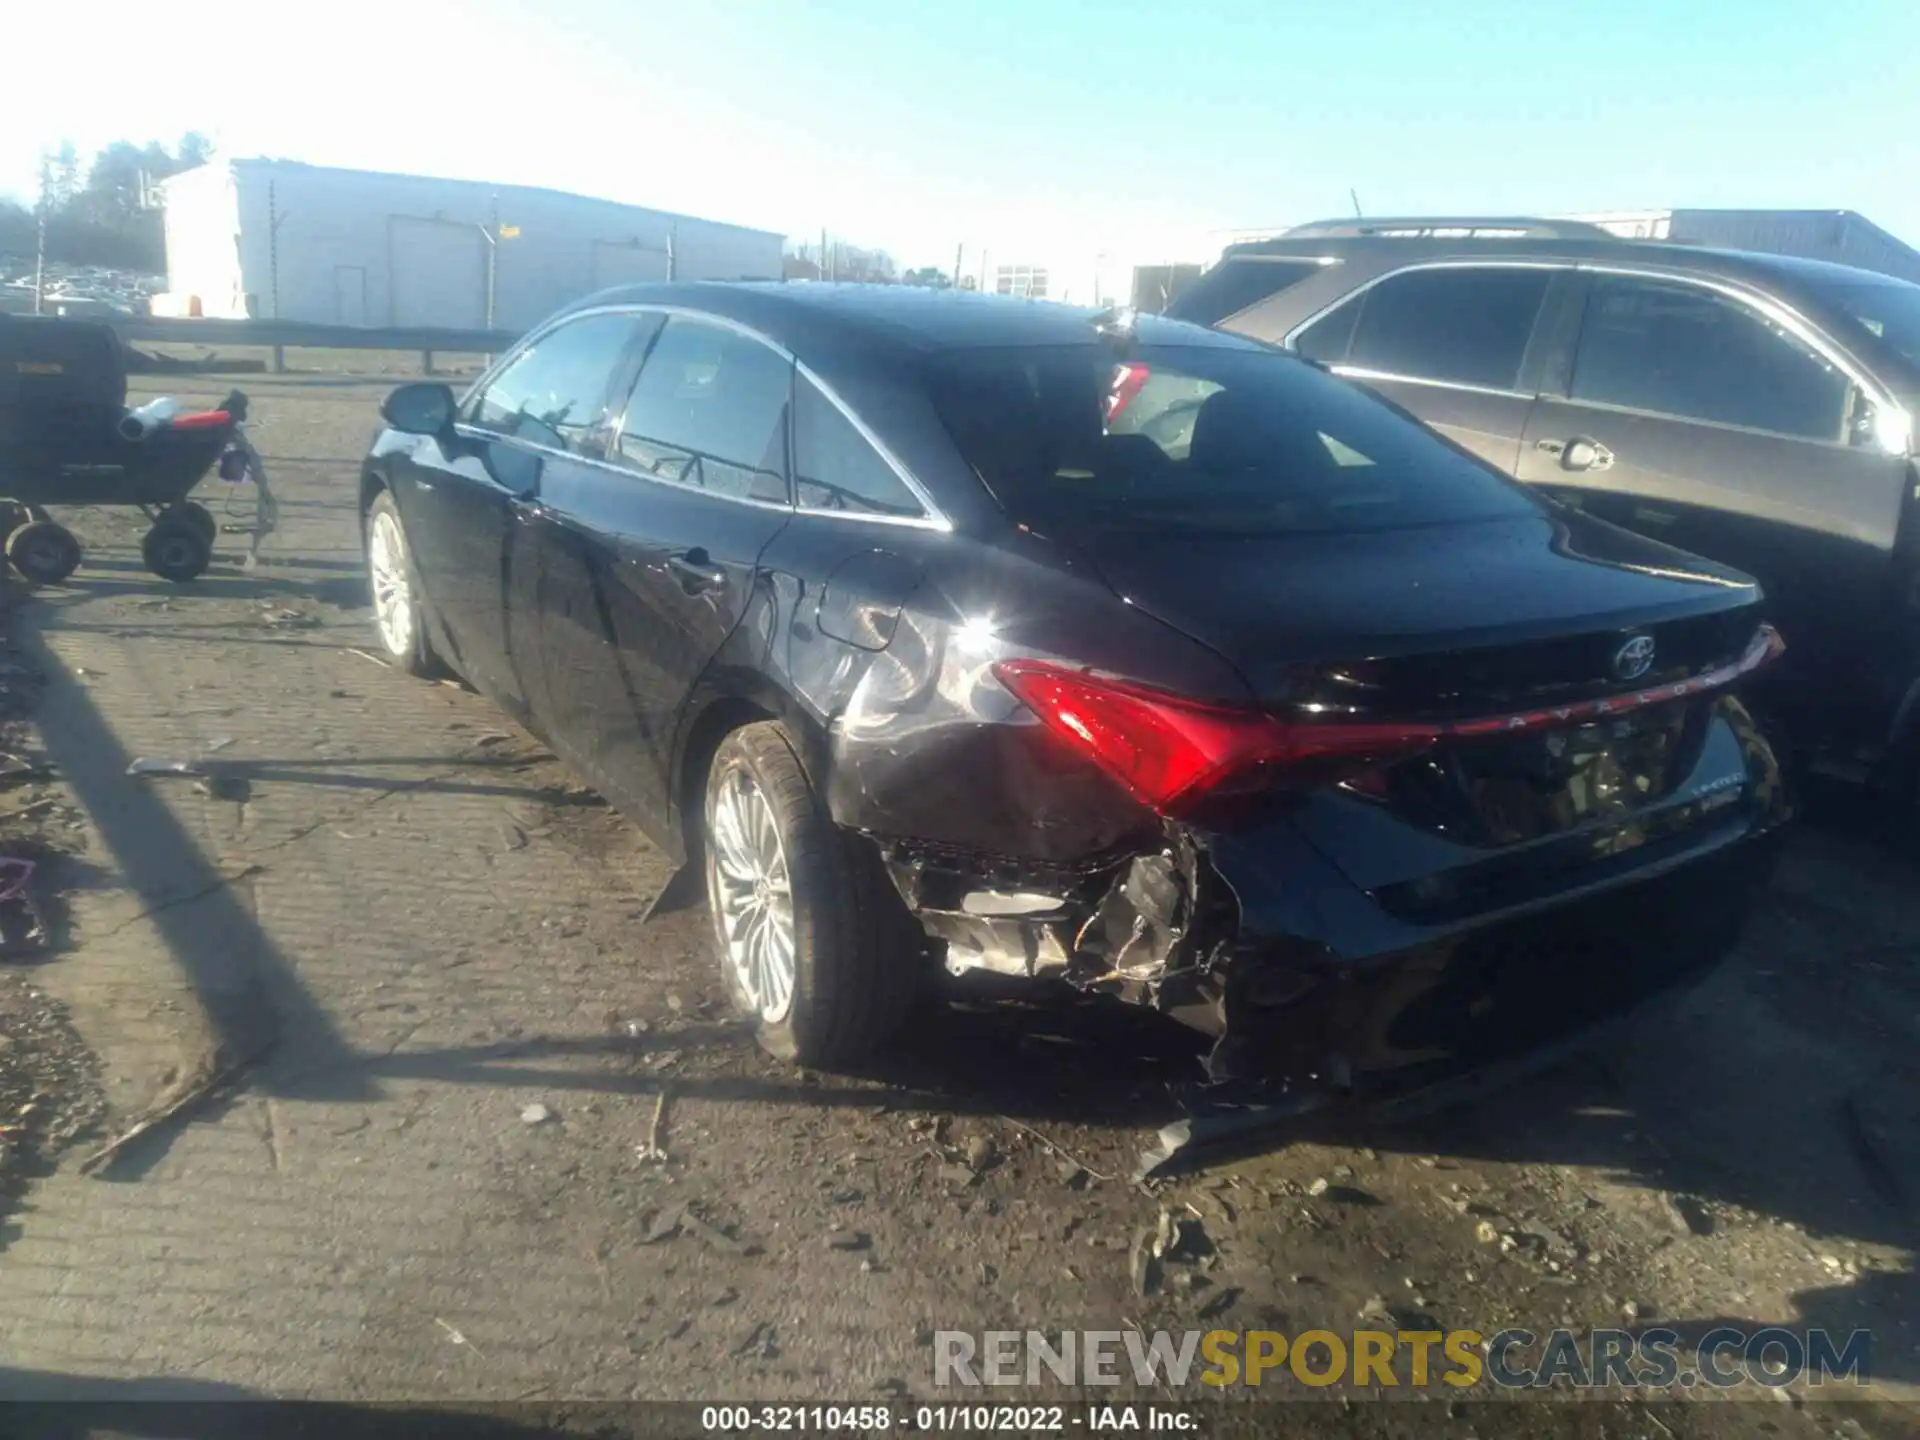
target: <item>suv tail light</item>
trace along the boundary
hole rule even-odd
[[[1004,686],[1050,728],[1117,779],[1142,802],[1161,814],[1177,817],[1204,801],[1268,788],[1296,768],[1310,765],[1322,780],[1350,764],[1365,769],[1424,750],[1446,739],[1469,740],[1580,725],[1723,688],[1768,664],[1785,649],[1773,627],[1762,624],[1741,659],[1715,670],[1662,686],[1544,709],[1446,721],[1290,720],[1259,710],[1209,704],[1152,688],[1109,680],[1053,662],[1009,659],[992,667]]]

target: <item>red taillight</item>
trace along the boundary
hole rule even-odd
[[[992,667],[1003,684],[1047,725],[1118,779],[1145,804],[1162,814],[1177,815],[1205,799],[1257,789],[1275,782],[1286,767],[1381,761],[1418,753],[1444,740],[1467,741],[1581,725],[1724,688],[1765,666],[1781,654],[1785,645],[1771,626],[1762,625],[1739,660],[1686,680],[1548,709],[1436,722],[1288,721],[1262,711],[1206,704],[1159,690],[1109,680],[1053,663],[1034,660],[1005,660]]]
[[[231,415],[225,411],[212,411],[176,416],[169,423],[169,429],[207,429],[224,427],[231,423]]]
[[[1107,396],[1104,417],[1105,424],[1111,425],[1140,393],[1150,376],[1150,367],[1144,364],[1130,362],[1116,365]]]
[[[1145,804],[1163,814],[1175,815],[1203,799],[1259,785],[1275,766],[1403,752],[1421,748],[1439,738],[1439,728],[1429,725],[1375,724],[1291,725],[1263,712],[1204,704],[1155,690],[1113,682],[1043,661],[1004,661],[993,668],[1003,684],[1051,728],[1116,777]]]

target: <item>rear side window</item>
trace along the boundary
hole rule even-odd
[[[892,466],[861,433],[848,417],[810,381],[799,377],[795,386],[794,454],[798,504],[803,508],[859,515],[916,518],[924,515],[923,507]]]
[[[1743,303],[1702,287],[1630,277],[1594,276],[1575,360],[1569,395],[1576,399],[1838,443],[1846,437],[1852,382],[1812,348]]]
[[[1239,257],[1222,261],[1187,288],[1167,310],[1171,317],[1210,326],[1239,313],[1312,276],[1323,267],[1313,259]]]
[[[956,351],[931,363],[928,391],[960,451],[1004,508],[1019,520],[1068,537],[1099,532],[1278,534],[1374,530],[1538,513],[1538,504],[1498,474],[1451,448],[1359,388],[1283,354],[1212,347],[1145,347],[1120,359],[1098,346]]]
[[[787,502],[786,421],[792,377],[791,363],[764,344],[730,329],[681,316],[670,318],[644,363],[628,401],[610,459],[647,476],[733,498],[779,503]]]
[[[1398,376],[1509,390],[1518,384],[1520,367],[1553,272],[1534,268],[1460,267],[1416,270],[1389,277],[1357,295],[1304,330],[1295,347],[1312,358]]]
[[[608,404],[614,376],[630,342],[655,320],[631,314],[602,314],[563,323],[522,351],[490,382],[474,403],[468,421],[480,428],[572,453],[597,454],[608,417]]]

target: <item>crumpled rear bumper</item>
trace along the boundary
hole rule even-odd
[[[1708,784],[1695,801],[1574,833],[1524,851],[1483,856],[1422,882],[1362,890],[1309,839],[1310,827],[1284,812],[1250,830],[1210,832],[1168,822],[1157,845],[1072,865],[1045,865],[900,843],[881,845],[896,884],[956,973],[976,968],[1062,981],[1156,1008],[1215,1039],[1206,1067],[1211,1080],[1279,1080],[1291,1090],[1349,1092],[1414,1087],[1501,1063],[1570,1037],[1702,976],[1727,954],[1770,876],[1790,807],[1765,742],[1747,730],[1748,784],[1739,793]]]

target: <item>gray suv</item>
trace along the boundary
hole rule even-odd
[[[1760,577],[1790,649],[1764,702],[1814,767],[1920,795],[1920,470],[1913,455],[1920,402],[1920,286],[1870,272],[1809,260],[1620,239],[1590,225],[1524,220],[1330,222],[1300,227],[1277,239],[1235,246],[1171,306],[1170,314],[1287,347],[1385,395],[1453,442],[1566,504]]]

